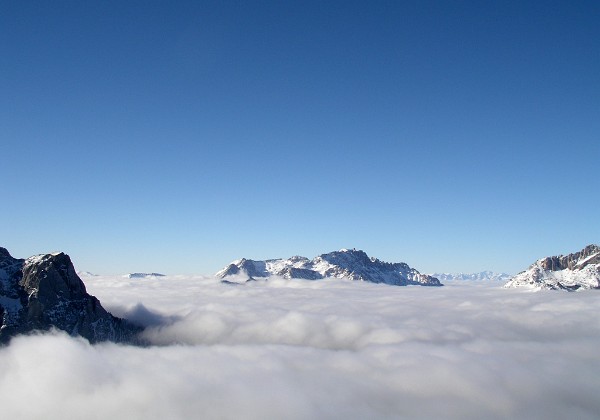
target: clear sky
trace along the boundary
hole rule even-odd
[[[0,130],[2,194],[0,209],[0,244],[17,257],[58,250],[69,253],[78,269],[107,274],[146,271],[173,273],[212,273],[237,257],[264,259],[300,254],[309,257],[337,249],[357,247],[385,261],[403,261],[423,272],[496,270],[515,273],[542,256],[578,251],[587,244],[600,242],[599,197],[600,127],[600,1],[416,1],[189,1],[55,1],[0,1]]]

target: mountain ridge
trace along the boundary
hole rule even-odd
[[[252,280],[258,278],[267,278],[273,276],[277,276],[288,279],[319,280],[326,278],[347,278],[352,280],[403,286],[408,285],[443,286],[438,279],[419,272],[405,263],[394,263],[384,262],[376,258],[370,257],[363,251],[354,249],[341,249],[341,250],[319,255],[311,260],[301,256],[294,256],[287,259],[252,260],[243,258],[234,261],[218,272],[216,276],[222,279],[236,276]]]

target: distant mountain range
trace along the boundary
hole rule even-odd
[[[148,278],[161,277],[165,277],[165,275],[160,273],[154,273],[156,272],[148,273],[136,272],[134,273],[130,273],[123,276],[123,277],[132,279],[137,278]],[[77,271],[77,275],[80,277],[98,277],[98,275],[90,272],[88,271]]]
[[[163,277],[166,275],[159,273],[139,273],[135,272],[137,273],[130,273],[124,276],[124,277],[129,278],[150,278],[159,277]]]
[[[70,334],[85,337],[91,342],[107,341],[140,343],[138,336],[142,328],[112,315],[103,308],[97,298],[88,294],[84,284],[76,272],[68,255],[60,253],[38,255],[25,259],[14,259],[5,248],[0,248],[0,343],[5,343],[14,335],[39,330],[60,329]],[[328,278],[346,278],[351,280],[398,285],[442,286],[442,282],[477,280],[486,281],[505,281],[509,276],[503,273],[484,272],[471,274],[423,274],[404,263],[390,263],[368,256],[364,251],[343,249],[310,258],[296,256],[286,259],[275,259],[256,261],[242,258],[233,262],[216,274],[225,283],[238,283],[275,276],[287,279],[318,280]],[[508,280],[504,288],[522,287],[537,290],[565,290],[570,291],[600,288],[600,246],[590,245],[580,251],[572,254],[548,257],[538,260],[527,269]],[[164,276],[159,273],[129,273],[128,278],[149,278]],[[82,272],[81,276],[94,276],[90,273]]]
[[[76,272],[79,277],[96,277],[99,275],[90,272],[88,271],[78,271]]]
[[[543,258],[537,261],[526,270],[513,277],[505,286],[506,288],[523,287],[541,290],[564,290],[571,291],[589,289],[596,289],[600,288],[600,248],[596,245],[589,245],[580,251],[572,254],[548,257]]]
[[[434,273],[429,275],[438,279],[442,282],[463,281],[481,281],[504,282],[508,281],[511,277],[511,275],[504,273],[498,273],[490,271],[484,271],[477,273]]]
[[[405,263],[388,263],[368,256],[364,251],[353,249],[344,249],[320,255],[311,260],[305,257],[297,256],[286,259],[275,259],[255,261],[243,258],[233,262],[216,274],[216,276],[230,282],[233,278],[245,281],[273,276],[277,276],[288,279],[294,279],[317,280],[327,278],[347,278],[352,280],[403,286],[410,285],[433,286],[442,286],[441,282],[436,278],[419,272]]]

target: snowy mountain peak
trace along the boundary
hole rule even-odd
[[[97,277],[98,275],[88,271],[77,271],[77,275],[80,277]]]
[[[415,285],[442,286],[438,279],[421,273],[404,263],[388,263],[368,256],[364,251],[353,249],[344,249],[320,255],[311,260],[305,257],[295,256],[288,259],[275,259],[260,261],[248,260],[244,258],[234,261],[215,275],[221,278],[236,276],[246,279],[265,278],[274,275],[290,279],[299,279],[316,280],[330,277],[389,284],[394,285]]]
[[[513,277],[505,286],[506,288],[519,287],[526,287],[539,290],[543,289],[550,290],[567,290],[569,291],[600,288],[600,248],[596,245],[588,245],[580,251],[572,254],[547,257],[540,259],[530,266],[527,270],[520,273]]]

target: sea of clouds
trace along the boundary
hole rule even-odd
[[[504,289],[496,282],[455,282],[442,287],[399,287],[341,280],[303,281],[275,279],[230,286],[212,278],[175,276],[154,278],[84,277],[89,293],[96,295],[109,311],[147,326],[145,338],[155,344],[144,348],[109,343],[94,345],[58,332],[17,338],[0,350],[0,411],[6,419],[190,419],[376,419],[396,418],[455,419],[599,419],[600,356],[599,292],[536,292]]]

